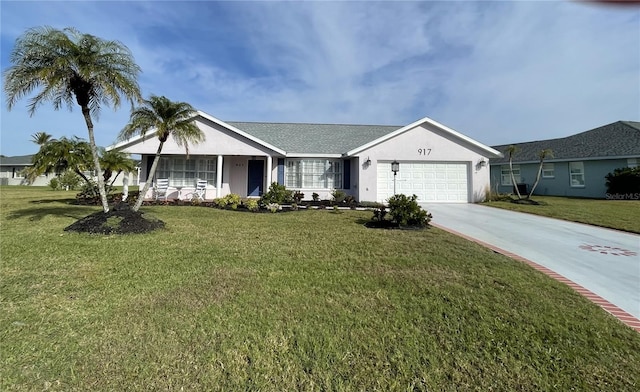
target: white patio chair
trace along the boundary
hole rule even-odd
[[[207,184],[208,184],[206,180],[198,180],[196,186],[194,193],[192,198],[197,200],[204,201],[205,197]]]
[[[157,179],[155,184],[154,189],[155,200],[157,201],[163,197],[165,201],[167,200],[169,184],[169,179]]]

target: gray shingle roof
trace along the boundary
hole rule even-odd
[[[538,153],[545,148],[553,151],[554,158],[546,161],[595,158],[640,156],[640,122],[624,121],[619,121],[567,137],[521,143],[514,143],[519,149],[512,162],[525,162],[538,161]],[[504,158],[491,160],[491,164],[502,164],[508,162],[508,156],[506,153]],[[508,145],[491,146],[497,150],[504,153]]]
[[[0,166],[24,166],[31,165],[32,163],[32,159],[33,155],[25,155],[21,156],[1,157],[0,158]]]
[[[377,139],[403,127],[401,126],[363,125],[329,124],[287,123],[273,123],[241,122],[225,121],[229,124],[265,142],[278,147],[290,153],[315,154],[342,154]]]

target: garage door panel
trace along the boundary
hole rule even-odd
[[[448,163],[400,162],[400,169],[396,177],[396,193],[402,193],[408,195],[417,194],[419,202],[468,202],[468,163]],[[377,165],[377,177],[378,201],[384,201],[393,196],[394,178],[390,163],[382,162]]]

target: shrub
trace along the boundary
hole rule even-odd
[[[615,169],[613,173],[610,173],[605,176],[606,181],[607,193],[612,194],[627,194],[640,193],[640,167],[632,168],[627,167]]]
[[[346,196],[346,194],[344,191],[340,190],[334,189],[331,194],[334,202],[337,203],[341,203],[345,200]]]
[[[372,220],[380,222],[384,220],[387,213],[386,205],[385,207],[384,205],[380,204],[379,203],[375,209],[374,207]]]
[[[266,205],[267,211],[268,209],[271,213],[275,213],[283,208],[281,206],[277,203],[270,203]]]
[[[354,196],[350,195],[348,195],[344,198],[344,202],[350,205],[354,205],[356,204],[356,200]]]
[[[77,174],[72,171],[67,170],[59,178],[59,184],[60,188],[71,190],[75,190],[80,183],[81,179]],[[97,184],[94,184],[96,190],[97,192]],[[99,197],[99,193],[98,194]]]
[[[49,188],[50,186],[52,190],[57,190],[60,188],[60,184],[58,179],[54,177],[49,182]]]
[[[281,204],[289,204],[293,202],[293,191],[285,189],[286,187],[275,182],[273,182],[266,193],[263,194],[259,202],[265,206],[272,203]]]
[[[99,191],[98,186],[95,182],[91,181],[83,184],[78,194],[76,194],[76,200],[81,203],[97,204],[100,200],[100,195]],[[105,190],[108,195],[112,191],[112,187],[108,185],[105,185]],[[62,183],[61,181],[61,186],[63,186]]]
[[[433,216],[421,208],[418,204],[416,195],[409,197],[403,194],[391,196],[388,201],[389,207],[389,215],[391,215],[393,221],[397,222],[401,226],[411,225],[412,226],[427,226]]]
[[[299,191],[295,191],[293,194],[293,199],[294,203],[299,204],[301,204],[300,203],[304,197],[304,193],[303,193]]]
[[[240,195],[232,193],[221,198],[217,199],[216,204],[222,208],[229,207],[234,210],[236,210],[241,203],[241,199]]]
[[[257,212],[259,209],[259,205],[258,200],[254,199],[245,199],[242,204],[250,211],[253,212]]]
[[[228,205],[234,210],[236,210],[241,203],[241,199],[240,195],[232,193],[225,196],[227,200],[227,205]]]

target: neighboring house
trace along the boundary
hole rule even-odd
[[[237,122],[225,122],[199,111],[195,122],[205,135],[205,142],[189,146],[190,157],[186,158],[184,148],[176,145],[171,137],[165,144],[155,178],[166,178],[170,180],[169,198],[189,198],[198,179],[207,180],[209,185],[205,198],[211,199],[233,193],[246,197],[258,197],[267,190],[272,181],[283,184],[289,189],[302,191],[308,201],[315,192],[322,199],[329,199],[334,189],[339,189],[361,201],[383,201],[394,194],[394,182],[397,193],[416,194],[421,202],[475,202],[483,200],[490,184],[488,160],[502,156],[499,152],[428,118],[424,118],[406,126],[347,125]],[[157,137],[151,131],[144,138],[139,136],[108,148],[142,156],[141,187],[145,182],[159,143]],[[399,170],[395,178],[390,166],[393,161],[399,161]],[[153,198],[151,189],[145,198]]]
[[[514,144],[519,150],[513,157],[513,169],[517,184],[525,184],[529,191],[535,180],[539,164],[538,153],[544,149],[552,149],[554,157],[545,159],[541,179],[534,192],[538,195],[548,195],[595,198],[606,198],[606,183],[605,176],[616,168],[629,167],[637,167],[640,163],[640,122],[619,121],[568,137]],[[503,158],[491,160],[491,175],[492,189],[502,193],[512,193],[513,189],[507,154]],[[492,148],[504,153],[509,145],[500,145]]]
[[[0,185],[29,185],[26,178],[24,175],[24,170],[32,165],[32,159],[33,155],[24,155],[22,156],[14,156],[8,157],[4,156],[0,156]],[[39,175],[31,185],[34,186],[47,186],[49,183],[51,178],[55,178],[55,174],[51,174],[47,175]],[[138,173],[131,173],[128,177],[129,185],[137,185]],[[124,175],[122,172],[116,179],[114,186],[122,186],[123,184]],[[89,178],[93,175],[93,171],[88,171],[83,173]]]
[[[24,170],[32,165],[31,160],[34,155],[24,155],[22,156],[14,156],[8,157],[4,156],[0,156],[0,185],[28,185],[26,178],[24,176]],[[33,185],[38,185],[42,186],[48,184],[49,180],[48,176],[42,175],[37,178]]]

